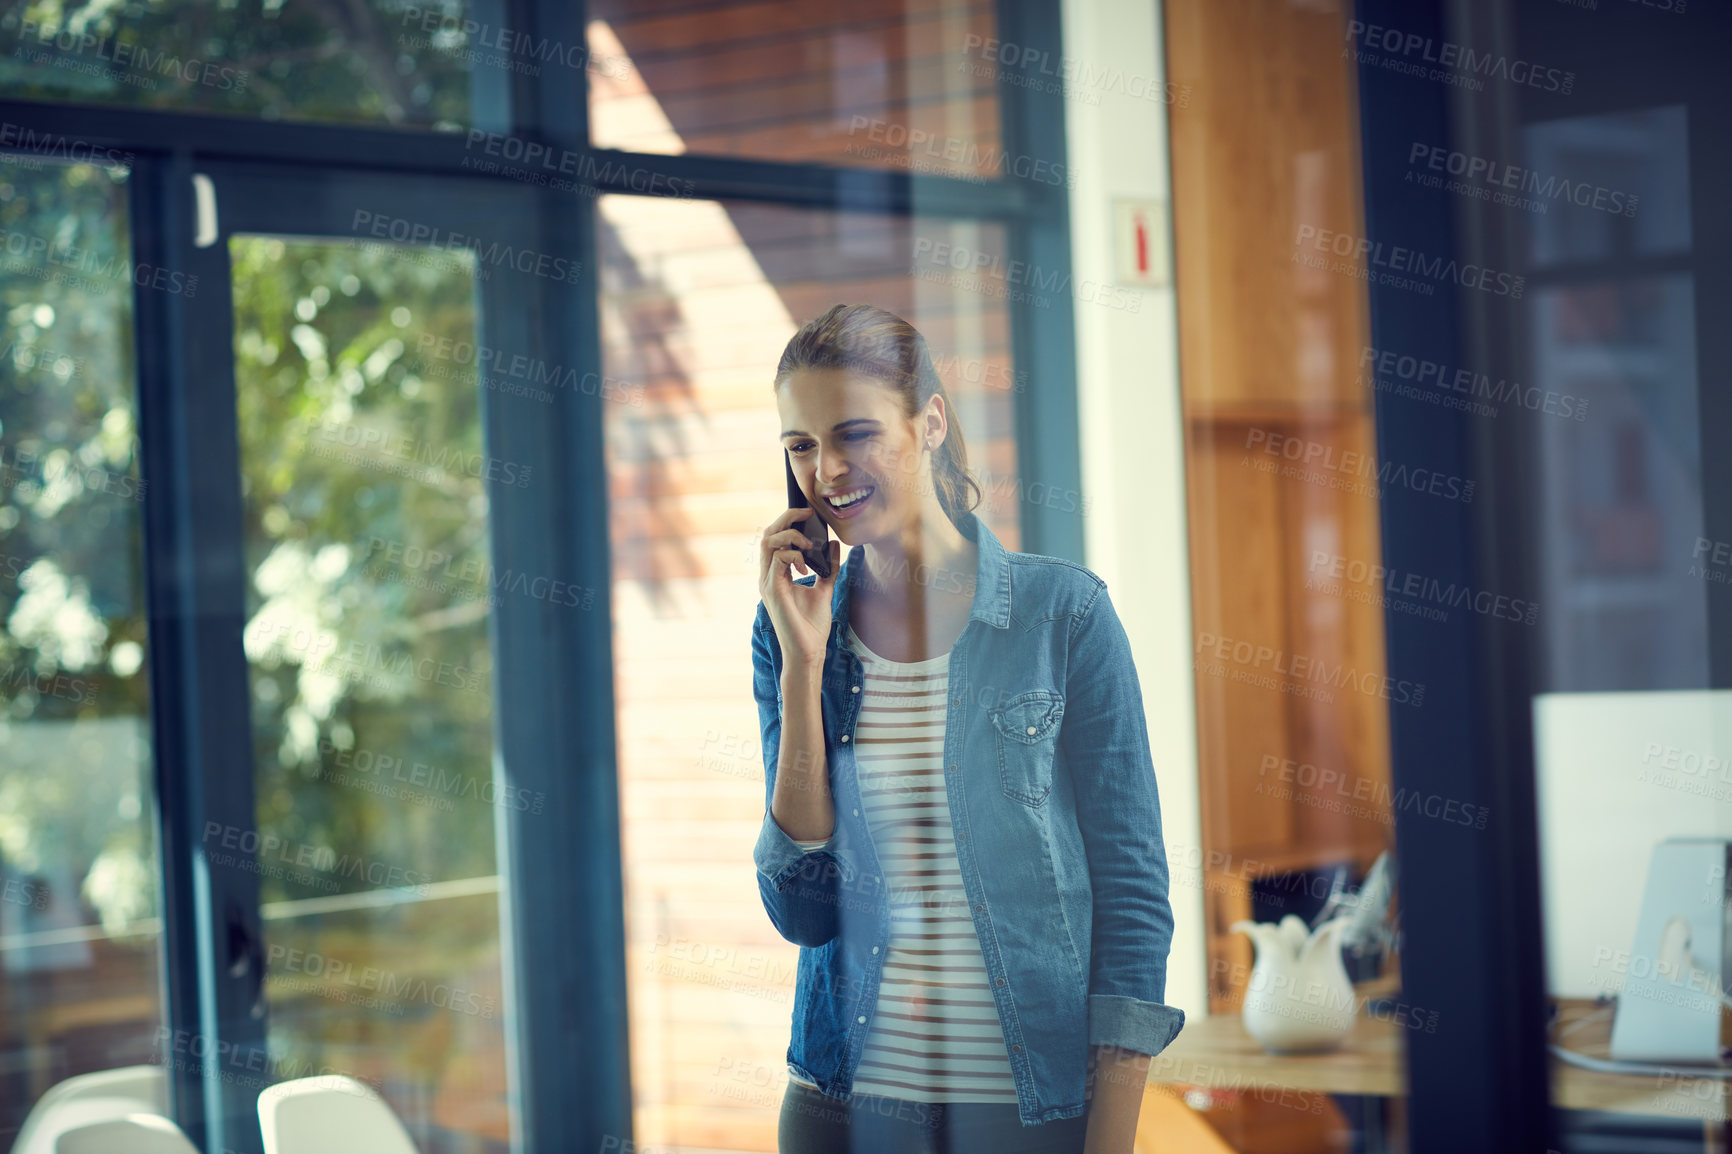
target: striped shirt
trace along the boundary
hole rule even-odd
[[[872,653],[849,626],[845,636],[865,667],[862,703],[854,739],[864,814],[884,874],[890,905],[890,936],[877,1003],[851,1092],[922,1101],[1016,1103],[1017,1097],[1005,1042],[956,857],[943,769],[949,653],[918,662],[894,662]],[[799,842],[807,850],[827,845],[825,840]]]

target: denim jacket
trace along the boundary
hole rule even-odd
[[[958,528],[979,547],[972,615],[950,653],[944,755],[954,847],[1013,1072],[1024,1126],[1084,1114],[1091,1047],[1104,1044],[1153,1055],[1163,1050],[1183,1027],[1183,1012],[1162,1002],[1173,924],[1155,775],[1140,688],[1128,641],[1102,580],[1081,564],[1045,555],[1007,551],[983,521],[969,512]],[[799,946],[789,1070],[835,1097],[848,1095],[874,1013],[890,931],[889,903],[877,856],[865,822],[852,741],[862,699],[863,664],[844,640],[850,589],[865,560],[857,548],[846,559],[832,589],[832,625],[821,682],[823,732],[836,824],[829,841],[807,853],[770,815],[781,737],[781,649],[765,605],[759,602],[753,629],[753,691],[759,709],[766,781],[766,811],[753,853],[762,901],[777,932]]]

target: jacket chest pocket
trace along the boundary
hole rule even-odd
[[[1005,704],[988,711],[995,732],[1002,792],[1008,797],[1030,807],[1044,804],[1052,785],[1059,723],[1064,711],[1064,698],[1060,692],[1034,689],[1012,697]]]

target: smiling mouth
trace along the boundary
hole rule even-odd
[[[875,492],[875,486],[865,486],[840,495],[845,499],[840,503],[826,496],[821,498],[834,513],[846,513],[858,507],[871,497]]]

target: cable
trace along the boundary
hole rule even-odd
[[[1732,1080],[1732,1068],[1720,1067],[1701,1067],[1679,1068],[1652,1063],[1607,1060],[1595,1058],[1567,1048],[1552,1042],[1547,1047],[1555,1056],[1568,1063],[1597,1072],[1670,1075],[1679,1079],[1705,1079]]]

